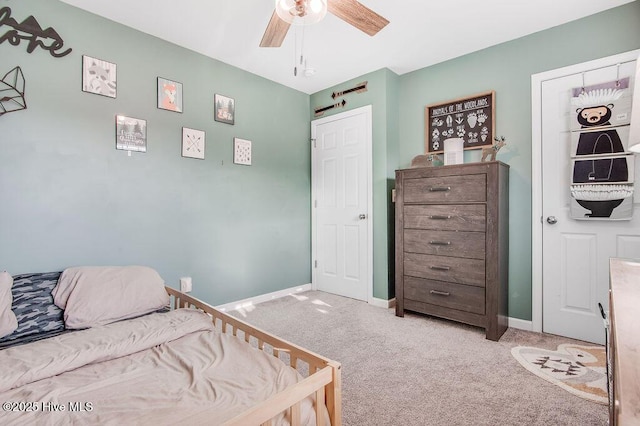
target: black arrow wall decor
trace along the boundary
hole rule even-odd
[[[362,93],[367,91],[367,86],[368,82],[366,80],[365,82],[359,83],[354,87],[343,91],[337,92],[333,92],[331,96],[334,100],[336,97],[340,97],[350,93]]]
[[[342,102],[339,102],[335,104],[328,106],[315,109],[315,116],[319,116],[323,115],[326,111],[336,108],[341,108],[345,106],[347,101],[343,99]]]

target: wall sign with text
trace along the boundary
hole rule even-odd
[[[48,51],[54,57],[58,58],[63,57],[71,53],[71,48],[61,51],[64,46],[64,42],[56,30],[50,27],[43,29],[42,27],[34,16],[30,16],[19,23],[11,16],[11,9],[3,6],[0,10],[0,44],[8,41],[11,45],[18,46],[24,41],[27,46],[27,52],[31,53],[38,47]]]
[[[425,153],[440,152],[444,150],[444,140],[451,138],[462,138],[464,142],[464,149],[477,149],[492,144],[495,131],[495,91],[488,91],[467,97],[425,106]]]

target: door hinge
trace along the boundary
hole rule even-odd
[[[316,139],[313,138],[309,140],[313,143],[313,148],[314,148],[318,147],[316,145]]]
[[[318,262],[316,259],[314,262],[314,267],[317,268],[318,266]]]
[[[318,204],[317,200],[314,200],[314,207],[317,208]]]

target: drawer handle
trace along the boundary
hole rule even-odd
[[[430,215],[429,218],[435,220],[446,220],[451,219],[451,216],[449,215]]]
[[[451,190],[451,187],[430,187],[429,190],[431,192],[447,192]]]
[[[431,245],[446,246],[451,245],[451,242],[449,241],[437,241],[431,240],[433,241],[429,241],[430,246]]]
[[[429,268],[433,270],[448,271],[450,270],[450,267],[446,266],[430,266]]]
[[[445,292],[436,290],[430,290],[430,294],[438,295],[443,296],[450,296],[450,294],[449,292]]]

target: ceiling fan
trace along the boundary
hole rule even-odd
[[[297,21],[304,25],[321,20],[327,11],[371,36],[376,34],[390,22],[375,12],[355,0],[276,0],[276,9],[273,13],[260,44],[260,47],[280,47],[288,31],[291,24]]]

